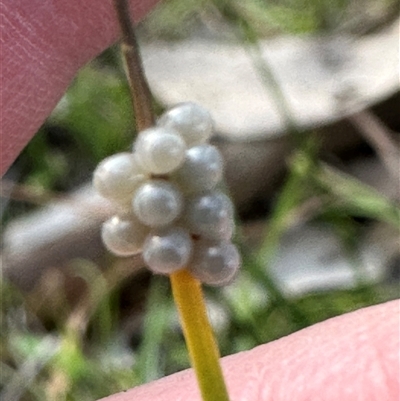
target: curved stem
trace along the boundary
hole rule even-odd
[[[229,398],[219,362],[219,351],[208,318],[200,282],[196,279],[186,270],[181,270],[170,275],[170,277],[174,299],[178,310],[191,362],[196,374],[203,400],[204,401],[229,401]]]

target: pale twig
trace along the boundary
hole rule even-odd
[[[349,121],[358,129],[360,133],[372,147],[385,166],[388,172],[397,184],[399,186],[400,174],[400,150],[398,145],[392,137],[392,134],[379,118],[371,112],[367,110],[363,110],[353,114],[348,117]]]
[[[8,200],[9,199],[16,201],[22,202],[26,202],[32,204],[42,206],[46,205],[52,201],[60,201],[65,200],[66,196],[50,191],[33,186],[29,185],[16,183],[13,181],[5,179],[0,180],[0,197]]]

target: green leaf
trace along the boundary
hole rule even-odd
[[[346,209],[348,213],[357,216],[380,220],[388,223],[398,229],[400,229],[400,208],[398,203],[389,199],[371,187],[350,176],[327,165],[323,164],[314,172],[314,178],[318,184],[336,196],[339,201],[338,207],[342,207]]]

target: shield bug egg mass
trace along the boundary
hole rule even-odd
[[[237,248],[231,241],[234,230],[234,210],[230,198],[217,187],[223,177],[223,158],[216,147],[208,143],[213,131],[214,124],[210,113],[202,107],[192,102],[187,102],[178,105],[165,112],[158,120],[156,126],[140,132],[131,152],[120,153],[107,158],[100,163],[94,172],[93,185],[100,195],[115,203],[121,212],[105,222],[102,229],[102,239],[107,249],[118,256],[130,256],[141,252],[148,267],[154,273],[167,275],[185,267],[204,284],[219,286],[228,284],[236,275],[240,265],[240,258]]]

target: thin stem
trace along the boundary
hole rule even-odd
[[[129,4],[127,0],[114,0],[114,5],[122,34],[121,48],[126,66],[127,73],[136,121],[137,131],[139,132],[154,125],[154,115],[152,107],[152,96],[144,72],[138,44],[132,22],[130,16]]]
[[[200,282],[196,279],[186,270],[180,270],[170,276],[173,294],[176,305],[179,312],[184,334],[192,365],[194,367],[202,396],[203,401],[229,401],[229,397],[227,391],[219,362],[219,351],[208,319],[204,300]]]
[[[252,25],[243,16],[235,2],[224,0],[223,2],[214,0],[213,3],[217,10],[227,19],[235,22],[235,26],[232,25],[232,31],[239,41],[253,63],[254,67],[265,87],[271,91],[278,111],[283,120],[286,129],[291,136],[298,142],[300,141],[299,131],[297,125],[281,87],[270,64],[267,59],[263,56],[259,41],[258,36]]]
[[[400,152],[397,142],[392,138],[392,134],[379,118],[371,112],[367,110],[363,110],[353,114],[348,117],[349,121],[358,129],[368,143],[372,146],[383,163],[394,182],[398,182],[400,169]]]

